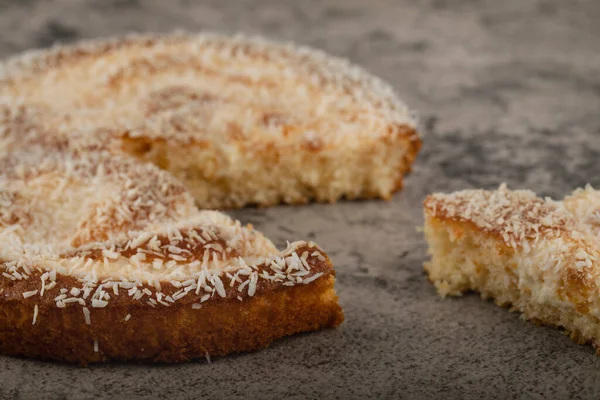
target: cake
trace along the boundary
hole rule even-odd
[[[510,190],[502,184],[496,191],[468,190],[447,194],[436,193],[428,196],[424,203],[425,217],[425,231],[431,258],[425,265],[429,278],[442,296],[455,296],[471,291],[479,292],[483,298],[489,298],[522,314],[524,318],[538,323],[564,328],[577,343],[592,343],[597,349],[600,344],[600,249],[598,238],[600,231],[600,192],[590,186],[577,190],[561,201],[538,197],[533,192],[525,190]]]
[[[345,61],[311,49],[253,38],[207,34],[176,34],[168,35],[135,35],[122,38],[89,41],[21,54],[0,65],[0,353],[83,364],[115,360],[175,362],[259,349],[286,335],[336,327],[344,320],[334,288],[335,272],[328,255],[315,243],[296,240],[280,251],[262,234],[214,209],[304,203],[310,201],[333,202],[341,198],[389,198],[402,184],[420,146],[413,116],[386,83]]]

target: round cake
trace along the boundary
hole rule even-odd
[[[420,146],[413,117],[387,84],[346,62],[309,49],[239,37],[176,34],[164,36],[136,36],[33,51],[6,61],[0,68],[0,352],[83,364],[114,359],[172,362],[258,349],[285,335],[337,326],[344,320],[334,289],[335,273],[328,255],[312,242],[295,241],[282,251],[250,226],[245,227],[224,214],[204,209],[336,200],[340,198],[389,197],[400,185]]]

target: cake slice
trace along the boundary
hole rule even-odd
[[[597,349],[600,343],[600,193],[589,186],[576,191],[562,201],[538,198],[532,191],[511,191],[503,184],[497,191],[467,190],[449,194],[435,194],[428,196],[424,203],[425,219],[425,233],[432,259],[424,265],[430,280],[442,296],[459,295],[468,291],[478,291],[483,298],[491,298],[499,305],[510,306],[512,310],[521,312],[524,318],[540,323],[564,328],[577,343],[592,343]]]
[[[138,36],[83,42],[67,46],[29,52],[15,57],[0,65],[0,103],[22,104],[35,112],[37,122],[45,124],[51,132],[71,135],[80,130],[110,149],[162,167],[183,182],[201,208],[231,208],[251,204],[265,206],[281,203],[333,202],[341,198],[388,198],[401,187],[421,144],[413,115],[388,84],[346,61],[316,50],[254,38],[208,34],[175,34]]]
[[[198,210],[182,184],[165,172],[150,164],[62,141],[56,143],[40,138],[38,145],[32,141],[25,147],[0,155],[0,353],[65,361],[81,364],[113,360],[176,362],[262,348],[286,335],[335,327],[344,320],[334,289],[335,271],[325,252],[312,242],[296,241],[281,252],[263,235],[219,212]]]

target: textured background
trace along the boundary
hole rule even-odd
[[[287,239],[314,239],[330,252],[338,269],[338,290],[347,320],[341,329],[288,338],[261,352],[173,366],[111,365],[82,369],[61,365],[0,357],[0,398],[147,398],[331,398],[600,398],[600,360],[590,347],[576,345],[557,330],[535,326],[475,296],[441,301],[421,271],[427,253],[424,239],[414,228],[422,223],[421,203],[426,193],[472,187],[492,188],[502,182],[558,197],[587,182],[600,186],[597,166],[600,149],[600,1],[475,1],[409,0],[255,1],[159,1],[114,0],[82,1],[0,0],[0,57],[29,48],[130,31],[208,30],[255,33],[315,46],[349,58],[390,81],[411,106],[420,112],[425,144],[404,190],[390,202],[360,202],[238,211],[234,216],[256,225],[280,245]]]

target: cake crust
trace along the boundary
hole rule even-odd
[[[84,366],[90,363],[113,361],[178,362],[264,348],[276,339],[297,333],[336,327],[344,321],[334,290],[335,273],[329,259],[313,264],[314,271],[323,275],[311,284],[289,287],[262,281],[258,285],[255,295],[251,296],[234,288],[226,288],[226,296],[204,300],[205,293],[198,295],[193,293],[167,306],[159,304],[153,307],[131,298],[126,291],[121,290],[119,295],[114,295],[106,307],[97,310],[88,305],[88,318],[79,303],[69,303],[63,308],[57,307],[54,299],[80,285],[76,278],[65,276],[56,277],[57,284],[42,296],[38,295],[41,289],[40,273],[34,273],[26,280],[14,281],[0,277],[0,348],[4,354],[64,361]],[[165,297],[173,296],[179,289],[166,281],[161,290]],[[155,294],[155,288],[141,285],[138,290],[148,290]],[[23,293],[38,292],[25,300]]]

